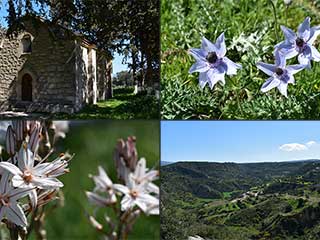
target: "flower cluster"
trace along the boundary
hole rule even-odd
[[[273,88],[277,87],[281,94],[287,97],[287,87],[289,83],[294,85],[295,81],[293,75],[298,72],[306,68],[311,69],[311,61],[320,61],[320,54],[317,49],[313,45],[315,40],[320,33],[320,27],[314,27],[310,28],[310,17],[308,17],[298,26],[298,32],[296,33],[290,29],[284,26],[280,26],[285,36],[285,40],[276,45],[274,53],[275,59],[276,60],[274,65],[260,62],[257,63],[257,67],[271,77],[262,85],[261,91],[264,92],[268,91]],[[286,60],[292,58],[298,56],[298,60],[299,64],[296,65],[286,66]]]
[[[143,157],[137,162],[138,157],[135,145],[136,137],[128,137],[127,141],[120,139],[117,145],[114,156],[117,172],[117,176],[120,183],[113,183],[105,171],[100,165],[98,168],[99,175],[91,176],[95,184],[95,188],[92,192],[88,191],[86,192],[89,202],[99,209],[108,207],[113,210],[118,218],[112,220],[109,215],[105,215],[105,219],[108,225],[108,230],[105,230],[103,225],[96,220],[96,216],[89,216],[91,224],[97,229],[105,234],[108,239],[126,239],[133,226],[135,221],[141,213],[148,215],[159,215],[159,187],[152,182],[157,179],[160,173],[156,170],[149,170],[146,165],[146,161]]]
[[[261,62],[257,62],[257,67],[271,77],[261,86],[261,92],[266,92],[276,87],[277,87],[281,94],[287,97],[287,90],[288,84],[295,84],[294,74],[306,68],[311,69],[311,61],[320,62],[320,53],[313,45],[320,32],[320,26],[314,27],[310,27],[310,17],[308,17],[299,25],[297,33],[284,26],[280,26],[285,36],[285,40],[276,45],[274,53],[275,64],[269,64]],[[196,63],[190,68],[189,73],[199,72],[199,83],[202,88],[208,83],[212,89],[219,80],[223,85],[225,82],[225,74],[230,75],[235,75],[238,69],[241,69],[241,65],[235,63],[225,56],[226,54],[226,48],[224,36],[223,32],[218,38],[216,43],[212,43],[203,36],[201,49],[190,49],[189,53],[196,59]],[[299,64],[286,66],[286,60],[298,56],[298,60]]]
[[[53,152],[52,146],[59,137],[64,137],[66,128],[58,128],[62,125],[57,122],[48,123],[36,121],[14,121],[10,126],[8,126],[6,133],[6,151],[8,155],[7,161],[0,162],[0,171],[1,175],[0,186],[0,219],[5,222],[12,228],[24,228],[28,226],[26,215],[37,210],[40,207],[55,199],[55,194],[64,184],[56,178],[68,171],[68,163],[71,158],[69,154],[62,154],[53,161],[48,161],[49,157]],[[20,200],[28,195],[28,202]],[[49,131],[53,131],[53,136],[51,139]]]

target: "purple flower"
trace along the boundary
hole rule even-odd
[[[275,64],[269,64],[261,62],[257,62],[257,67],[265,73],[271,77],[262,85],[261,90],[262,92],[266,92],[270,90],[275,87],[277,87],[281,94],[287,97],[287,87],[289,83],[294,84],[295,82],[293,75],[298,72],[302,70],[307,66],[302,64],[296,65],[286,66],[286,61],[285,57],[277,52],[276,51],[275,58]]]
[[[189,50],[189,53],[196,59],[196,63],[193,64],[188,73],[198,72],[200,73],[199,78],[199,83],[202,89],[208,83],[211,89],[213,88],[215,84],[219,81],[223,84],[225,84],[225,80],[224,78],[225,74],[230,75],[236,75],[237,69],[241,69],[241,65],[235,63],[225,56],[226,54],[226,48],[224,36],[223,32],[217,39],[216,43],[212,43],[204,37],[202,39],[202,44],[201,49],[196,49],[194,48]]]
[[[288,59],[292,58],[298,55],[298,60],[300,64],[306,65],[310,70],[311,66],[310,60],[313,60],[319,63],[320,59],[320,54],[317,49],[313,45],[313,44],[317,37],[320,33],[320,26],[310,28],[310,17],[307,17],[304,22],[299,25],[297,34],[290,29],[284,26],[280,26],[284,34],[286,39],[280,43],[275,46],[275,51],[278,51]]]

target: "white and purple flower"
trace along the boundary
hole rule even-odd
[[[280,26],[285,36],[285,40],[275,46],[275,52],[279,51],[286,59],[292,58],[298,55],[298,60],[300,64],[306,65],[310,70],[311,66],[310,60],[318,62],[320,61],[320,54],[318,50],[313,46],[314,42],[320,33],[320,26],[312,27],[310,29],[310,17],[306,17],[304,21],[299,25],[297,34],[290,29],[284,26]]]
[[[275,64],[269,64],[261,62],[257,62],[257,67],[265,73],[270,76],[264,84],[262,85],[261,90],[262,92],[266,92],[276,87],[277,87],[281,94],[287,97],[287,87],[289,83],[294,84],[295,82],[293,75],[298,72],[302,70],[307,66],[302,64],[296,65],[286,66],[286,61],[285,57],[278,52],[276,52],[275,57]]]
[[[216,43],[213,43],[204,37],[202,39],[202,44],[201,49],[192,48],[188,52],[196,59],[196,63],[191,66],[189,73],[198,72],[200,73],[199,78],[199,83],[202,89],[208,83],[211,89],[213,88],[215,84],[219,81],[223,84],[225,84],[225,74],[230,75],[235,75],[238,69],[241,69],[241,65],[235,63],[225,56],[227,52],[225,42],[224,33],[222,33],[217,39]]]

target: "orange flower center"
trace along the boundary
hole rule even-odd
[[[31,182],[32,178],[32,174],[28,171],[25,171],[23,175],[23,177],[24,181],[29,182],[27,183]]]
[[[138,196],[138,192],[134,190],[133,189],[130,193],[130,194],[133,198],[137,198]]]

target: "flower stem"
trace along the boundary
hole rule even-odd
[[[271,3],[273,11],[274,17],[274,22],[275,20],[274,24],[275,34],[277,41],[279,41],[277,29],[278,29],[277,15],[275,6],[272,0],[269,0],[270,4]]]

